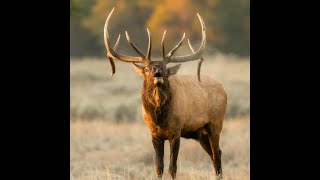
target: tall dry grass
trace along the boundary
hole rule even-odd
[[[151,137],[148,129],[144,124],[138,123],[125,123],[117,124],[100,120],[95,121],[71,121],[71,133],[70,137],[71,141],[71,160],[70,173],[71,179],[84,180],[97,179],[101,180],[110,179],[156,179],[154,156],[154,150],[151,141]],[[249,179],[250,167],[250,145],[249,138],[250,134],[249,123],[249,117],[242,117],[244,118],[231,119],[225,122],[223,130],[221,134],[221,141],[220,146],[223,153],[222,160],[224,179],[240,180]],[[210,158],[202,148],[199,143],[193,140],[182,139],[178,159],[177,179],[185,180],[200,179],[214,179],[213,166]],[[164,161],[165,163],[163,179],[171,179],[168,172],[169,154],[169,145],[167,141],[165,144],[165,156]]]

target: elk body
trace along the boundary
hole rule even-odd
[[[185,56],[181,56],[171,57],[174,53],[181,45],[184,39],[184,35],[178,44],[166,56],[164,46],[165,31],[161,42],[162,52],[162,60],[158,61],[151,61],[150,57],[151,53],[151,36],[149,30],[147,29],[149,40],[148,50],[146,57],[131,41],[127,31],[126,36],[129,43],[141,57],[133,57],[119,54],[115,50],[118,44],[120,38],[120,34],[113,48],[111,49],[108,32],[108,23],[114,9],[112,9],[106,21],[104,29],[104,39],[108,57],[112,66],[112,74],[116,73],[113,59],[132,63],[134,68],[144,79],[141,93],[142,99],[142,112],[143,118],[150,130],[155,151],[156,157],[156,172],[158,177],[162,177],[164,164],[163,162],[164,150],[164,141],[169,139],[170,145],[170,160],[169,171],[173,179],[176,177],[177,161],[181,137],[194,139],[200,142],[201,146],[208,154],[212,160],[216,175],[220,178],[222,176],[221,155],[222,153],[219,147],[219,141],[226,109],[227,101],[227,96],[222,85],[213,79],[207,76],[202,76],[200,82],[200,70],[206,38],[204,22],[199,14],[198,15],[202,28],[202,41],[199,49],[195,53],[189,41],[188,41],[193,54]],[[180,75],[175,75],[180,68],[181,64],[176,65],[172,67],[165,67],[169,63],[175,63],[191,61],[194,60],[200,60],[198,66],[198,76]],[[139,65],[135,63],[144,63],[144,66]]]

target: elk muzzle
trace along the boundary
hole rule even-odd
[[[156,85],[163,84],[164,82],[162,73],[161,73],[159,68],[155,67],[154,66],[155,70],[153,78],[155,86]]]

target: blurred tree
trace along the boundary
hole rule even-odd
[[[76,57],[91,56],[98,56],[98,55],[103,49],[95,42],[98,42],[97,38],[91,34],[88,30],[82,27],[79,21],[72,21],[70,24],[70,56]]]
[[[216,10],[217,16],[216,25],[219,39],[216,46],[224,52],[229,53],[234,53],[239,55],[248,56],[250,53],[250,0],[230,0],[226,1],[224,0],[220,0],[217,4]]]
[[[70,16],[72,17],[75,13],[76,12],[78,7],[77,6],[74,0],[70,0]]]
[[[126,41],[125,32],[127,30],[132,40],[142,51],[146,52],[148,39],[147,38],[146,26],[151,31],[153,44],[152,55],[159,56],[161,38],[164,30],[167,29],[166,40],[166,51],[170,50],[180,39],[183,33],[186,32],[186,39],[189,38],[196,49],[201,39],[201,26],[196,15],[197,11],[202,17],[206,23],[207,43],[208,50],[212,47],[226,53],[233,53],[246,56],[250,54],[250,0],[181,0],[177,1],[167,0],[138,0],[134,1],[130,0],[70,0],[70,16],[71,20],[70,27],[70,49],[71,55],[78,56],[94,56],[105,57],[105,53],[103,41],[103,27],[107,16],[113,7],[115,7],[115,11],[111,19],[109,28],[111,41],[114,43],[119,33],[122,35],[118,51],[130,55],[137,55],[132,49]],[[186,41],[181,49],[188,48]]]
[[[175,1],[165,0],[165,2],[157,5],[152,15],[146,24],[155,35],[154,40],[160,46],[162,35],[164,30],[166,30],[166,41],[165,41],[167,52],[177,44],[185,31],[187,40],[188,37],[193,44],[197,44],[192,41],[201,42],[201,26],[198,18],[196,14],[198,12],[205,21],[207,30],[206,30],[208,46],[214,42],[215,34],[216,33],[213,25],[212,27],[215,16],[215,14],[209,11],[203,9],[211,10],[215,5],[215,0],[199,0],[201,1],[183,0]],[[184,43],[186,45],[186,39]],[[160,51],[160,48],[156,49]],[[179,54],[179,51],[176,53]]]
[[[95,2],[96,1],[88,0],[70,0],[70,56],[75,56],[79,57],[84,56],[97,56],[100,51],[101,53],[102,49],[103,48],[100,48],[96,42],[97,42],[97,38],[81,24],[83,18],[87,16],[90,12],[87,7],[91,7]]]
[[[99,46],[104,47],[103,38],[103,29],[106,18],[114,6],[115,10],[111,19],[110,20],[109,33],[111,42],[114,43],[119,33],[122,35],[118,49],[119,52],[123,52],[125,50],[127,54],[133,55],[137,55],[132,49],[126,41],[125,34],[124,32],[127,31],[130,36],[132,40],[142,51],[146,51],[148,42],[147,33],[145,27],[145,23],[152,12],[153,8],[152,4],[158,2],[158,0],[148,1],[142,0],[138,1],[126,0],[112,0],[108,1],[102,0],[97,0],[95,5],[91,8],[91,13],[88,17],[83,20],[83,25],[97,37]],[[104,51],[101,55],[105,56]]]

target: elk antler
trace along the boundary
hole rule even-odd
[[[162,57],[165,61],[165,51],[164,44],[164,40],[166,33],[166,29],[163,34],[162,40],[161,43],[162,53]]]
[[[197,52],[194,51],[190,43],[189,39],[188,38],[188,43],[191,50],[193,54],[185,56],[181,56],[173,57],[172,56],[181,45],[185,37],[185,32],[183,35],[181,39],[177,45],[169,52],[167,56],[165,56],[164,44],[164,40],[166,31],[164,31],[164,32],[161,43],[162,51],[162,57],[164,61],[165,64],[171,63],[184,62],[196,60],[200,59],[200,61],[198,63],[197,74],[199,82],[200,80],[200,72],[201,66],[203,59],[203,51],[205,47],[206,40],[205,25],[201,16],[197,13],[198,18],[199,18],[202,30],[202,39],[201,44]]]
[[[145,56],[138,47],[134,44],[132,42],[127,32],[128,31],[125,31],[127,40],[129,43],[138,54],[144,59],[145,59]]]
[[[114,7],[109,14],[106,20],[104,28],[104,43],[106,47],[107,52],[107,56],[109,60],[112,67],[112,71],[111,76],[115,73],[115,65],[113,59],[117,59],[121,61],[135,63],[148,63],[151,59],[150,60],[151,52],[151,37],[150,33],[148,29],[147,30],[149,41],[147,55],[145,56],[141,51],[131,40],[129,36],[127,30],[126,33],[125,31],[127,40],[129,43],[133,48],[140,56],[141,57],[136,57],[128,56],[120,54],[115,51],[118,45],[120,37],[120,33],[115,45],[113,49],[111,47],[110,49],[110,44],[108,30],[108,26],[109,20],[114,10]]]
[[[148,38],[148,48],[146,56],[142,53],[140,49],[132,42],[129,36],[127,31],[125,32],[127,40],[133,48],[141,57],[136,57],[128,56],[120,54],[115,51],[118,45],[120,37],[120,34],[113,48],[110,48],[110,44],[108,30],[108,26],[109,20],[114,10],[114,7],[109,14],[106,20],[104,28],[104,41],[107,51],[107,56],[109,60],[112,67],[112,72],[111,77],[115,72],[115,65],[113,59],[117,59],[121,61],[135,63],[143,63],[147,64],[151,60],[150,55],[151,57],[151,49],[152,45],[151,38],[151,34],[147,28]],[[181,56],[171,57],[178,49],[181,45],[185,37],[185,32],[177,45],[165,56],[164,40],[166,33],[166,29],[164,32],[161,43],[162,51],[162,57],[165,64],[171,63],[175,63],[191,61],[200,59],[197,71],[198,79],[200,82],[200,74],[201,64],[203,60],[203,53],[205,46],[206,40],[205,25],[201,16],[197,13],[198,18],[199,18],[202,30],[202,40],[199,48],[195,53],[188,39],[189,46],[193,54],[185,56]]]
[[[202,39],[201,44],[198,50],[194,53],[190,55],[185,56],[181,56],[171,57],[173,53],[174,53],[177,48],[179,48],[184,38],[184,35],[176,47],[172,50],[172,54],[169,53],[167,57],[168,57],[167,63],[173,62],[177,63],[178,62],[184,62],[196,60],[203,58],[203,51],[205,47],[206,39],[205,25],[201,17],[197,12],[197,15],[200,21],[202,30]]]
[[[113,58],[109,57],[108,58],[112,68],[112,72],[110,76],[111,78],[115,73],[115,64],[113,60]],[[119,35],[115,44],[113,48],[115,51],[117,49],[118,45],[121,35],[119,33]]]
[[[146,61],[150,61],[151,59],[150,60],[151,50],[151,36],[149,31],[147,27],[148,37],[149,41],[148,48],[147,56],[144,55],[138,47],[134,44],[132,42],[126,30],[125,34],[126,32],[126,36],[127,40],[129,43],[134,49],[142,58],[142,59]]]
[[[145,59],[141,57],[133,57],[124,55],[117,53],[114,49],[110,48],[110,44],[108,30],[108,23],[111,16],[114,10],[114,7],[111,12],[109,14],[106,20],[104,28],[104,41],[107,51],[107,56],[113,58],[113,59],[117,59],[126,62],[145,62]]]
[[[151,35],[148,29],[147,27],[148,37],[148,49],[146,57],[148,61],[152,60],[150,59],[151,53],[151,47],[152,43],[151,42]]]
[[[197,75],[199,82],[201,82],[200,77],[200,75],[201,65],[203,61],[203,56],[198,63],[197,74]],[[194,52],[194,50],[188,38],[188,43],[190,48],[192,52],[193,54]]]
[[[171,57],[178,49],[182,44],[183,41],[185,37],[185,33],[184,33],[181,39],[177,45],[170,51],[166,57],[165,61],[166,59],[165,63],[170,63],[171,61]]]

